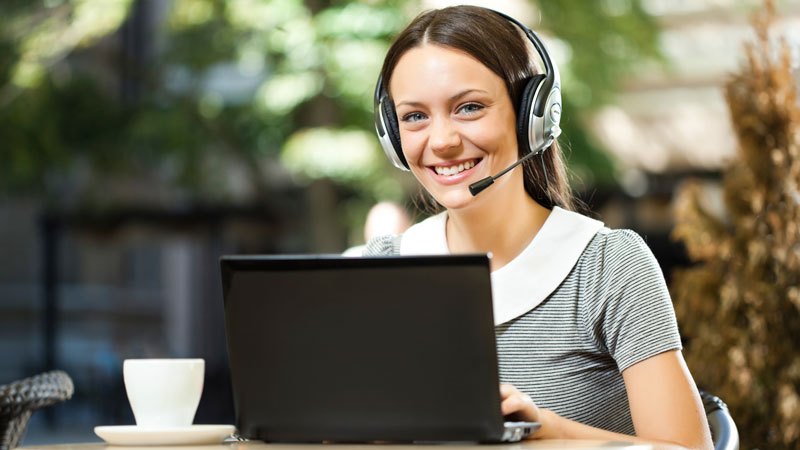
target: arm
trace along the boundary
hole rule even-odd
[[[635,364],[622,372],[626,387],[633,420],[637,435],[659,441],[673,442],[694,449],[713,449],[707,418],[694,381],[679,351],[668,351]]]
[[[668,351],[644,360],[627,368],[622,373],[628,395],[631,412],[637,436],[633,437],[588,426],[562,417],[548,410],[539,409],[531,399],[510,385],[501,385],[502,407],[503,414],[515,414],[524,420],[541,422],[542,427],[532,438],[595,439],[649,443],[660,449],[713,449],[706,417],[696,387],[679,351]]]

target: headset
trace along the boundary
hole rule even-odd
[[[559,125],[562,111],[561,88],[559,71],[549,54],[545,45],[536,33],[515,19],[503,13],[488,8],[486,9],[504,18],[519,27],[525,34],[539,54],[544,65],[545,73],[529,77],[522,92],[517,116],[516,133],[520,148],[527,149],[527,153],[515,163],[493,177],[489,177],[470,186],[470,191],[475,195],[493,183],[494,179],[498,178],[530,157],[538,155],[548,148],[561,133]],[[398,121],[393,102],[383,84],[382,76],[379,76],[374,95],[374,105],[375,127],[383,150],[395,167],[405,171],[410,169],[401,147]]]

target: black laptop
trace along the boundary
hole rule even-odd
[[[223,256],[221,262],[226,328],[237,428],[241,437],[272,442],[356,442],[379,441],[402,442],[493,442],[516,441],[538,429],[539,423],[505,422],[501,412],[488,257],[484,255],[352,258],[333,256]]]

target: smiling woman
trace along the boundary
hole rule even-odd
[[[380,237],[369,241],[364,254],[406,254],[491,253],[493,299],[504,414],[543,424],[533,438],[586,438],[648,441],[691,448],[711,448],[710,435],[697,390],[684,362],[672,304],[658,264],[641,238],[629,230],[610,230],[601,223],[572,211],[573,201],[557,141],[561,108],[559,73],[538,36],[513,19],[490,10],[465,6],[429,11],[418,17],[398,36],[387,54],[376,91],[376,125],[384,150],[397,167],[410,171],[446,211],[413,226],[401,235]],[[527,41],[539,52],[546,73],[537,75]],[[475,190],[474,186],[488,179],[487,189]],[[523,159],[522,170],[510,169]]]

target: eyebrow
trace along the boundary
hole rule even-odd
[[[468,94],[476,92],[487,94],[489,92],[481,89],[467,89],[456,94],[452,96],[447,100],[451,102],[455,101],[462,97],[466,96]],[[413,107],[418,107],[423,106],[423,103],[414,101],[404,101],[397,104],[396,107],[400,106],[405,105]]]

